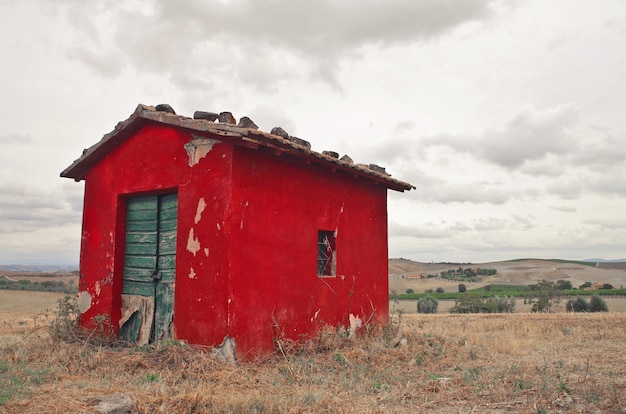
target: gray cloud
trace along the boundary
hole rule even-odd
[[[441,239],[456,240],[461,236],[465,234],[473,234],[490,232],[509,231],[526,231],[535,228],[535,217],[528,215],[519,215],[513,214],[506,218],[498,218],[492,217],[471,219],[464,221],[457,221],[450,223],[444,221],[435,223],[430,222],[414,225],[407,225],[401,224],[391,221],[389,224],[389,231],[390,237],[405,237],[421,239]],[[479,239],[484,240],[485,236]]]
[[[345,1],[339,2],[327,0],[316,2],[300,0],[286,2],[274,0],[244,0],[226,3],[216,0],[199,1],[193,0],[178,1],[160,0],[149,5],[140,3],[86,2],[66,1],[64,9],[67,19],[80,32],[85,34],[85,42],[72,48],[69,55],[107,77],[118,74],[122,61],[147,72],[172,74],[175,83],[180,75],[186,78],[191,74],[214,75],[229,70],[223,75],[258,86],[266,86],[283,76],[305,72],[332,82],[339,63],[344,58],[358,56],[360,48],[367,45],[384,46],[392,44],[405,44],[438,36],[465,22],[488,19],[492,14],[491,0],[467,0],[460,2],[435,0]],[[113,31],[113,36],[105,37],[105,29]],[[258,70],[258,74],[251,73],[250,68]]]
[[[575,213],[579,210],[575,207],[571,206],[551,206],[550,209],[561,212],[570,213]]]
[[[389,224],[389,233],[390,237],[409,237],[418,238],[435,239],[448,238],[453,235],[453,231],[443,226],[432,223],[427,223],[420,226],[415,226],[403,225],[392,221]]]
[[[470,153],[474,156],[510,170],[517,169],[526,163],[544,159],[548,154],[565,155],[575,150],[576,141],[568,130],[578,121],[578,110],[574,105],[564,104],[556,107],[541,111],[528,107],[524,108],[502,127],[489,129],[480,135],[475,137],[468,136],[446,135],[425,138],[422,143],[428,146],[448,146],[458,151]]]
[[[0,135],[0,145],[4,146],[7,145],[26,145],[30,144],[32,140],[29,135],[23,134],[14,133],[12,134],[8,134]]]
[[[82,186],[75,183],[71,186],[65,184],[52,190],[46,190],[38,187],[26,185],[3,183],[0,187],[0,191],[3,195],[0,201],[0,234],[9,233],[37,231],[47,227],[53,227],[68,224],[79,224],[81,220],[82,202]]]

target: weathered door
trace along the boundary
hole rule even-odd
[[[120,338],[141,345],[157,341],[171,339],[172,333],[175,275],[177,220],[178,203],[176,194],[134,197],[128,200],[127,211],[126,238],[124,270],[124,281],[122,295],[122,317],[120,321]]]

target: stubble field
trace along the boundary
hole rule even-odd
[[[207,351],[176,343],[141,349],[98,345],[86,337],[69,342],[52,338],[44,324],[44,316],[32,304],[48,309],[52,298],[42,298],[40,292],[14,292],[0,301],[7,309],[9,300],[24,302],[14,293],[29,295],[31,307],[12,317],[10,310],[4,310],[0,319],[0,413],[41,413],[92,412],[94,397],[122,393],[129,395],[139,413],[241,413],[325,412],[340,413],[414,412],[467,413],[472,412],[567,413],[626,412],[626,317],[624,313],[586,314],[536,314],[524,313],[501,315],[394,315],[386,328],[379,332],[363,332],[359,338],[350,340],[331,334],[321,337],[324,347],[298,351],[287,342],[282,343],[285,350],[258,362],[234,365],[219,360]],[[406,345],[393,346],[402,337],[406,338]]]

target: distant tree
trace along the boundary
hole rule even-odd
[[[444,288],[440,287],[439,286],[436,290],[437,293],[445,293],[445,292]]]
[[[590,282],[586,282],[579,286],[580,289],[586,289],[584,288],[592,287],[592,283]]]
[[[467,291],[466,285],[462,283],[458,284],[458,290],[461,294],[462,293]]]
[[[566,304],[566,311],[569,312],[587,312],[588,310],[588,304],[585,299],[581,297],[577,297],[576,299],[570,299]]]
[[[560,294],[554,282],[542,280],[536,284],[528,286],[528,290],[532,292],[524,302],[532,304],[531,311],[532,312],[544,313],[551,312],[554,304],[560,302]]]
[[[571,290],[573,286],[571,282],[566,280],[558,280],[556,283],[556,288],[559,290]]]
[[[483,308],[483,303],[479,295],[471,292],[469,292],[463,295],[460,295],[454,306],[450,311],[452,313],[459,313],[463,314],[472,313],[481,313],[481,309]]]
[[[428,296],[418,300],[417,305],[417,309],[418,313],[427,314],[433,314],[437,313],[438,307],[438,302],[434,297]]]
[[[604,289],[608,290],[613,289],[615,288],[610,284],[608,283],[604,283],[600,289]]]
[[[406,290],[406,294],[413,294],[415,293],[414,289],[410,288],[409,288],[407,289]]]
[[[590,300],[589,307],[589,311],[592,312],[608,312],[608,307],[605,301],[601,297],[597,295],[593,295]]]
[[[512,313],[515,309],[515,298],[501,297],[492,297],[485,299],[481,298],[479,294],[471,292],[467,292],[466,294],[460,296],[453,308],[449,311],[452,313]]]
[[[498,313],[513,313],[515,310],[516,301],[515,298],[511,297],[495,297],[494,299],[495,301]]]

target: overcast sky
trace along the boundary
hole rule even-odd
[[[448,0],[286,0],[98,0],[0,0],[0,83],[3,98],[0,103],[0,263],[78,263],[83,184],[59,177],[59,173],[141,104],[170,103],[179,114],[191,116],[195,110],[232,111],[236,118],[247,115],[266,131],[277,125],[311,142],[314,150],[331,150],[350,155],[356,162],[382,164],[395,177],[418,187],[409,193],[389,192],[390,256],[425,261],[483,262],[526,257],[580,259],[596,257],[626,258],[626,3],[622,0],[530,0],[526,1]]]

